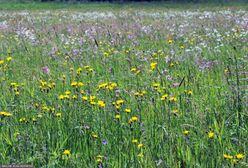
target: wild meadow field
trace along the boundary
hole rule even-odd
[[[178,6],[144,5],[126,6],[106,4],[80,7],[74,6],[51,9],[49,4],[42,9],[38,7],[19,8],[14,5],[7,5],[0,7],[0,159],[0,165],[19,164],[29,164],[35,167],[68,168],[82,167],[87,168],[153,168],[157,167],[166,168],[248,168],[248,28],[248,14],[247,5],[221,7],[195,6]]]

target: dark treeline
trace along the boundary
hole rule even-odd
[[[44,2],[73,2],[71,3],[76,2],[123,2],[121,3],[126,2],[170,2],[174,3],[172,2],[179,3],[177,2],[182,3],[224,3],[231,2],[235,2],[238,0],[39,0],[37,1]]]

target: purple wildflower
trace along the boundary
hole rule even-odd
[[[98,166],[98,168],[103,168],[103,164],[101,163],[99,163]]]
[[[107,143],[107,140],[103,140],[102,143],[103,145],[107,145],[108,141]]]
[[[49,74],[50,72],[50,68],[49,70],[48,66],[44,66],[43,68],[42,66],[42,70],[44,74]]]

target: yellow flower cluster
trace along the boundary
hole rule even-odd
[[[131,68],[131,70],[130,71],[134,74],[136,75],[140,73],[141,71],[139,69],[135,68]]]
[[[150,65],[150,71],[152,71],[156,69],[157,65],[157,63],[156,62],[152,62]]]
[[[41,80],[38,82],[40,82],[40,86],[39,87],[42,92],[46,92],[47,93],[51,90],[55,88],[56,85],[55,82],[49,82]]]
[[[136,92],[134,95],[138,97],[142,97],[148,92],[144,91],[140,91],[142,92]]]
[[[103,83],[98,85],[98,89],[102,89],[113,90],[117,87],[117,83],[113,82],[108,82],[110,83]]]
[[[0,112],[0,116],[5,117],[11,117],[13,115],[11,113],[7,112]]]
[[[244,159],[245,155],[241,153],[239,153],[237,154],[233,156],[234,155],[225,154],[223,155],[224,159],[231,160],[232,164],[236,165],[238,162],[239,161],[243,159]]]
[[[134,116],[130,118],[128,122],[130,124],[132,124],[136,122],[137,120],[138,122],[138,117]]]
[[[115,107],[116,109],[120,109],[124,102],[124,100],[120,99],[112,103]]]
[[[84,84],[85,83],[81,82],[72,81],[71,84],[72,87],[76,88],[84,86]]]
[[[145,157],[144,156],[142,149],[144,148],[144,144],[143,143],[139,143],[138,140],[139,139],[134,139],[133,138],[132,143],[138,146],[137,147],[139,150],[139,154],[138,152],[137,156],[143,158],[141,157]]]
[[[10,88],[14,93],[17,97],[18,96],[20,95],[20,85],[15,82],[11,82],[13,83],[10,83]]]

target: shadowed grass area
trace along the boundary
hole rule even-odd
[[[58,3],[52,3],[54,2],[48,3],[44,3],[24,1],[23,3],[17,2],[0,1],[0,10],[55,10],[59,10],[63,9],[72,10],[83,10],[87,11],[92,10],[110,10],[127,9],[131,8],[135,9],[150,10],[163,10],[167,9],[167,10],[171,9],[176,10],[216,10],[225,9],[238,10],[236,9],[248,10],[248,4],[243,1],[238,2],[218,3],[183,3],[161,2],[130,2],[121,4],[119,3],[108,3],[104,2],[98,3]]]

